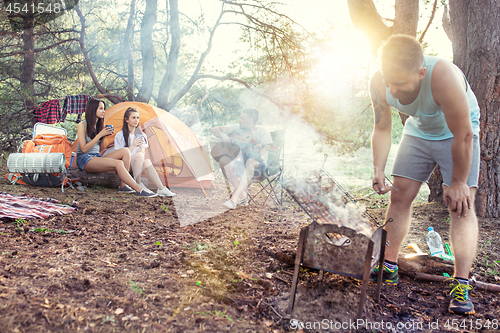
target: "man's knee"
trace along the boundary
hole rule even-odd
[[[260,165],[260,162],[252,158],[249,158],[246,163],[245,166],[246,169],[252,171]]]

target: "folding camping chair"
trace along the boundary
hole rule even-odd
[[[267,166],[263,173],[259,173],[255,175],[251,182],[259,185],[259,191],[253,195],[248,192],[249,200],[250,201],[256,204],[256,200],[257,196],[264,194],[266,197],[262,205],[265,205],[268,199],[270,198],[278,205],[282,205],[283,199],[283,186],[281,186],[284,164],[284,153],[285,129],[274,131],[270,133],[274,144],[268,147],[268,151]],[[277,191],[279,186],[279,192]]]
[[[34,126],[33,130],[33,134],[32,138],[39,134],[58,134],[67,136],[67,130],[64,128],[46,124],[44,123],[36,123]]]

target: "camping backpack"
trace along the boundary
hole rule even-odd
[[[23,146],[22,153],[63,153],[65,157],[65,168],[68,168],[70,166],[72,147],[65,135],[57,134],[38,134],[31,140],[26,140]]]
[[[72,188],[72,182],[68,179],[65,168],[69,167],[71,158],[71,145],[67,140],[65,135],[53,134],[38,134],[33,140],[29,140],[25,142],[21,153],[11,154],[7,162],[9,173],[6,177],[12,184],[16,183],[21,184],[45,187],[56,187],[60,186],[64,192],[64,186],[68,185]]]

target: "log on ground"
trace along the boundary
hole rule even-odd
[[[115,172],[93,173],[88,173],[81,170],[77,168],[71,168],[67,170],[68,178],[80,178],[80,182],[84,185],[89,186],[87,187],[94,186],[99,186],[111,188],[119,188],[120,183],[120,179]]]

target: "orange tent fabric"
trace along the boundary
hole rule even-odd
[[[209,159],[196,135],[179,119],[166,111],[146,103],[134,102],[124,102],[115,105],[106,110],[104,121],[106,125],[113,125],[115,134],[109,136],[105,138],[106,147],[114,141],[114,135],[123,129],[123,116],[127,108],[131,107],[139,111],[140,117],[139,127],[146,135],[150,146],[146,150],[146,157],[151,160],[163,183],[170,187],[179,187],[212,188],[215,180]]]

